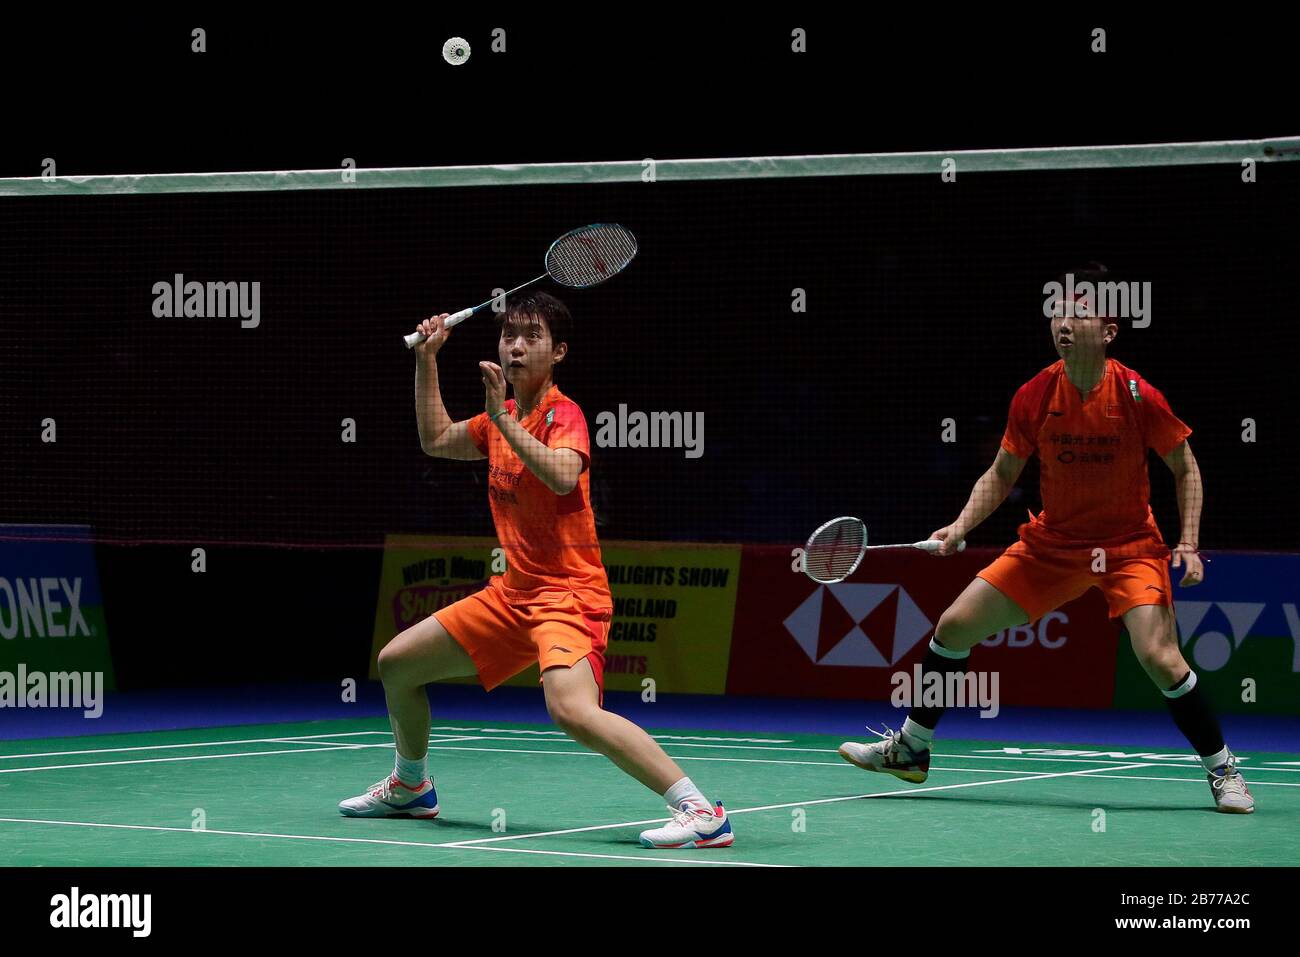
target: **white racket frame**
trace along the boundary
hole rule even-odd
[[[943,542],[933,539],[909,543],[874,545],[868,545],[868,528],[862,520],[853,516],[840,516],[825,523],[814,531],[809,537],[805,545],[805,552],[811,548],[813,540],[825,530],[836,523],[848,521],[855,522],[863,527],[863,543],[856,558],[848,570],[842,577],[831,579],[818,578],[810,572],[805,561],[804,570],[810,579],[824,584],[839,583],[848,578],[856,571],[867,551],[881,549],[914,548],[931,553],[939,551],[943,547]],[[967,545],[964,538],[958,545],[957,551],[963,551]]]

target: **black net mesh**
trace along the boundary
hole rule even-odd
[[[1078,260],[1101,259],[1120,276],[1153,284],[1150,325],[1124,324],[1109,353],[1143,373],[1188,425],[1205,480],[1204,547],[1291,548],[1289,483],[1261,479],[1296,466],[1294,405],[1274,401],[1299,344],[1293,290],[1300,165],[1273,164],[1251,185],[1228,166],[978,174],[945,184],[937,175],[273,193],[0,199],[0,522],[88,523],[102,539],[377,546],[385,533],[490,534],[484,464],[434,460],[422,454],[415,428],[412,357],[399,340],[422,318],[489,298],[504,279],[535,274],[537,253],[576,222],[621,222],[638,237],[638,258],[617,280],[582,292],[550,286],[571,308],[577,326],[556,383],[583,408],[592,434],[592,497],[602,538],[799,543],[834,514],[862,514],[877,541],[917,541],[953,519],[997,451],[1014,390],[1056,359],[1043,311],[1043,284]],[[496,327],[480,316],[458,327],[438,357],[444,399],[458,421],[483,410],[478,361],[497,358]],[[978,533],[987,544],[1004,544],[1040,500],[1035,463]],[[700,430],[671,429],[677,445],[634,445],[634,417],[673,412]],[[1173,484],[1152,458],[1152,501],[1167,538],[1177,534]],[[1257,424],[1258,440],[1245,441],[1246,419]]]

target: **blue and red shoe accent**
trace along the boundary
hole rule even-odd
[[[697,827],[697,834],[695,838],[673,843],[659,843],[647,838],[648,831],[641,835],[640,843],[646,847],[665,849],[730,847],[735,839],[730,820],[726,816],[722,801],[716,801],[712,815],[714,819],[721,819],[721,824],[708,833],[700,834]],[[666,830],[674,825],[675,821],[669,824]]]
[[[372,786],[366,793],[339,803],[339,810],[343,815],[353,817],[388,817],[405,816],[426,819],[433,819],[439,814],[438,798],[431,780],[427,778],[416,787],[408,786],[394,775]]]

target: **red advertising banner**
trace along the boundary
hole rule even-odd
[[[998,549],[972,549],[943,559],[910,549],[868,554],[854,575],[842,584],[820,585],[797,570],[791,548],[784,546],[744,546],[727,685],[728,694],[888,700],[894,687],[891,677],[920,663],[940,616],[982,567],[1001,553]],[[970,669],[998,673],[1000,705],[1106,708],[1112,704],[1119,623],[1110,621],[1100,591],[1094,590],[1031,623],[993,636],[972,650]]]

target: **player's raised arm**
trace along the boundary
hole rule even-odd
[[[944,546],[935,554],[942,555],[954,554],[967,534],[993,513],[1004,500],[1017,481],[1027,461],[1000,448],[994,463],[976,482],[965,506],[956,521],[945,527],[937,530],[929,537],[944,542]]]
[[[414,348],[417,357],[415,391],[417,425],[422,448],[427,455],[464,460],[482,459],[486,455],[477,447],[470,434],[467,420],[453,423],[446,409],[440,393],[436,360],[436,354],[451,333],[443,325],[448,315],[444,313],[425,320],[416,328],[428,338]]]
[[[499,365],[484,361],[479,364],[485,391],[485,411],[526,467],[557,495],[567,495],[576,487],[584,465],[582,456],[571,448],[551,448],[529,433],[523,426],[504,410],[506,383],[503,371]]]
[[[1200,583],[1204,576],[1203,564],[1199,554],[1199,527],[1203,498],[1203,485],[1198,465],[1188,443],[1184,440],[1162,458],[1174,475],[1181,522],[1181,532],[1178,543],[1173,550],[1173,568],[1179,568],[1186,564],[1186,570],[1180,585],[1186,587]]]

